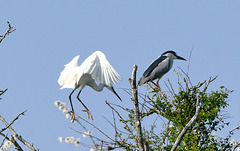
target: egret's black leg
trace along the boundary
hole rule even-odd
[[[86,112],[87,112],[88,116],[88,119],[90,116],[93,121],[93,118],[89,110],[85,105],[80,99],[79,96],[81,92],[81,90],[80,90],[77,96],[77,98],[82,105],[83,105],[86,110],[82,110]]]
[[[70,93],[69,97],[70,103],[72,109],[72,113],[71,120],[75,120],[75,118],[74,109],[72,104],[71,95],[74,93],[75,89]]]

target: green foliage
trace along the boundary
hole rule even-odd
[[[178,150],[226,150],[230,148],[228,141],[229,141],[229,136],[224,140],[219,141],[215,138],[211,137],[211,133],[222,129],[230,123],[224,122],[224,116],[220,114],[222,110],[228,106],[227,100],[228,96],[231,91],[221,86],[220,90],[210,92],[206,94],[205,89],[201,91],[200,89],[188,89],[185,91],[181,91],[177,94],[175,94],[171,100],[159,96],[159,92],[155,91],[152,97],[151,102],[153,109],[151,109],[151,113],[154,109],[154,111],[164,117],[173,125],[169,127],[160,134],[168,141],[168,144],[163,144],[162,149],[166,150],[170,150],[176,139],[181,131],[191,119],[195,115],[197,98],[200,100],[201,111],[197,120],[187,132],[183,138],[179,147],[178,146]],[[153,150],[157,149],[153,146]]]
[[[144,122],[145,117],[150,116],[155,113],[159,116],[163,117],[167,123],[161,127],[155,123],[151,123],[151,128],[146,130],[143,126],[143,132],[144,138],[148,143],[151,150],[171,150],[171,149],[179,134],[194,115],[196,111],[196,104],[198,98],[199,100],[199,104],[201,107],[200,113],[195,123],[193,123],[192,127],[186,132],[177,149],[178,151],[195,150],[203,151],[210,150],[208,151],[217,150],[230,150],[229,140],[231,136],[231,133],[225,138],[218,139],[211,135],[212,134],[222,129],[230,123],[223,121],[227,118],[223,114],[223,110],[229,105],[227,100],[229,95],[232,91],[227,89],[223,86],[219,88],[219,90],[208,92],[206,92],[209,83],[213,82],[209,79],[209,81],[202,90],[201,87],[203,84],[180,91],[172,96],[171,99],[162,96],[161,92],[155,89],[152,93],[149,94],[147,102],[151,107],[148,106],[146,112],[142,113],[141,120]],[[134,130],[134,117],[133,113],[129,113],[129,118],[123,122],[130,127],[125,127],[125,129]],[[136,137],[131,137],[136,143]],[[162,131],[156,134],[156,130],[160,130]],[[128,150],[132,150],[134,147],[129,147]]]

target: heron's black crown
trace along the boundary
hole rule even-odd
[[[175,56],[177,56],[176,52],[170,50],[165,52],[162,54],[162,56],[168,53],[171,53]]]

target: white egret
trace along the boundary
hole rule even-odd
[[[77,98],[84,107],[87,110],[82,110],[87,112],[88,116],[88,118],[90,117],[93,119],[91,114],[89,110],[80,99],[79,96],[82,90],[86,85],[92,87],[94,90],[98,91],[102,91],[105,86],[107,88],[111,91],[122,101],[121,99],[114,89],[112,84],[117,85],[115,84],[119,82],[116,80],[120,80],[120,76],[119,75],[107,60],[104,54],[100,51],[96,51],[88,57],[79,67],[78,62],[80,55],[79,55],[75,57],[68,63],[60,74],[60,76],[58,80],[58,82],[61,87],[60,89],[68,88],[72,88],[74,90],[70,93],[69,98],[72,110],[72,115],[71,119],[74,120],[75,118],[71,97],[74,91],[80,87],[80,90],[77,96]],[[96,83],[99,82],[99,84]]]

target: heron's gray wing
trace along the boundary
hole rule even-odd
[[[148,67],[143,74],[144,75],[141,77],[146,77],[150,75],[151,73],[159,64],[161,62],[167,58],[166,56],[160,56],[160,57],[153,61]]]

